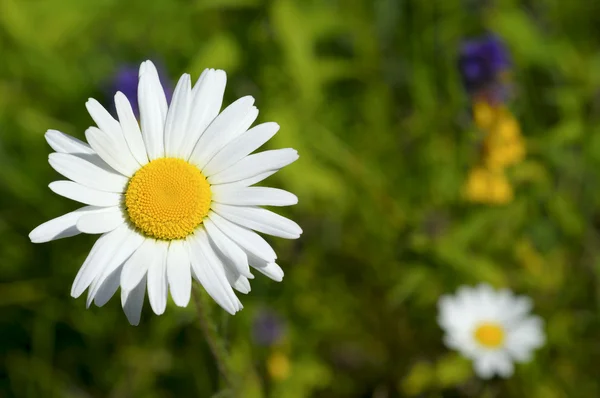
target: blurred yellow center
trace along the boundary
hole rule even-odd
[[[504,341],[504,331],[501,325],[497,323],[489,322],[483,323],[477,327],[474,333],[474,337],[478,343],[487,348],[497,348],[501,346]]]
[[[211,193],[209,184],[204,176],[198,168],[181,159],[171,158],[160,158],[150,162],[137,171],[130,180],[125,195],[125,204],[131,222],[147,236],[163,240],[172,240],[184,238],[194,232],[203,219],[208,213],[211,201]]]

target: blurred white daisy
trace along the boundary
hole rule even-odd
[[[283,272],[277,264],[275,251],[257,232],[290,239],[297,239],[303,231],[296,223],[259,206],[284,206],[297,204],[297,196],[283,190],[264,187],[251,187],[299,158],[297,152],[289,148],[252,153],[273,137],[280,127],[275,123],[264,123],[249,129],[257,117],[258,111],[251,96],[240,98],[220,113],[226,82],[225,71],[206,69],[192,88],[189,74],[184,74],[179,81],[169,107],[155,67],[149,60],[140,66],[138,94],[140,120],[139,124],[126,97],[120,91],[114,96],[119,121],[115,119],[96,100],[91,99],[85,104],[96,125],[85,132],[88,144],[52,129],[46,133],[47,142],[56,152],[49,155],[49,165],[69,180],[52,182],[50,187],[55,193],[87,205],[41,225],[30,233],[31,242],[40,243],[84,233],[100,235],[78,273],[72,286],[71,295],[78,298],[89,287],[87,304],[104,305],[120,286],[122,305],[130,323],[138,325],[147,286],[150,305],[157,315],[165,311],[169,289],[176,305],[185,306],[189,303],[192,277],[200,282],[211,297],[232,315],[243,307],[232,288],[245,294],[250,291],[251,267],[277,281],[282,281]]]
[[[438,322],[445,333],[444,341],[446,345],[474,361],[474,369],[478,376],[485,379],[491,378],[496,374],[502,377],[510,377],[514,370],[513,362],[525,362],[531,359],[533,351],[543,345],[545,341],[542,318],[529,315],[532,305],[531,299],[523,296],[514,296],[512,292],[506,289],[496,291],[487,284],[481,284],[474,288],[462,286],[454,296],[442,296],[438,303],[439,311]]]

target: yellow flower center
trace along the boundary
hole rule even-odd
[[[141,168],[130,179],[125,195],[125,206],[131,222],[147,236],[163,240],[169,240],[182,239],[194,232],[203,219],[208,213],[211,201],[210,185],[199,169],[184,160],[175,158],[160,158],[152,161]]]
[[[486,322],[481,324],[475,329],[474,336],[476,341],[484,347],[493,349],[501,346],[504,341],[505,335],[503,327],[500,324],[492,322]]]

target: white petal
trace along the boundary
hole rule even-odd
[[[238,291],[244,294],[248,294],[251,290],[251,288],[249,280],[234,269],[226,266],[225,269],[227,279],[232,287]]]
[[[488,379],[492,378],[495,372],[495,357],[491,354],[485,354],[479,358],[475,359],[474,364],[474,368],[475,372],[480,378],[484,379]]]
[[[182,147],[181,157],[188,160],[200,136],[204,133],[207,127],[216,117],[221,109],[226,82],[226,74],[223,70],[206,69],[199,78],[192,91],[192,103],[188,125],[184,142],[191,144]]]
[[[71,154],[88,161],[106,170],[113,172],[114,170],[104,162],[88,144],[76,138],[55,130],[48,130],[45,135],[45,137],[49,145],[58,153],[66,153]]]
[[[278,282],[282,281],[284,276],[284,272],[279,265],[274,262],[267,262],[252,255],[249,256],[250,265],[258,271],[273,280]]]
[[[124,175],[130,177],[140,168],[140,164],[135,159],[130,151],[128,145],[120,132],[117,137],[112,137],[95,127],[91,127],[86,130],[85,136],[91,146],[105,162],[115,170]]]
[[[277,172],[279,170],[272,170],[267,172],[261,173],[255,176],[251,177],[228,183],[219,184],[215,184],[211,185],[211,191],[214,192],[214,189],[232,190],[244,188],[252,185],[264,180]]]
[[[141,63],[140,66],[138,74],[138,78],[142,76],[142,74],[146,71],[148,62],[152,62],[150,61],[145,61]]]
[[[84,233],[93,234],[99,234],[108,232],[115,229],[126,222],[125,218],[122,211],[117,205],[113,207],[107,207],[99,211],[87,214],[81,216],[77,222],[77,229]]]
[[[168,110],[168,105],[165,93],[161,83],[157,68],[152,61],[148,60],[143,63],[144,65],[144,71],[148,75],[151,88],[156,99],[160,110],[160,115],[164,123]]]
[[[244,133],[227,145],[214,156],[203,169],[203,174],[208,177],[226,169],[234,164],[260,147],[274,136],[279,129],[279,124],[272,122],[258,125]]]
[[[191,291],[191,264],[189,256],[189,249],[185,240],[174,240],[170,242],[167,258],[167,277],[170,289],[171,295],[175,304],[181,307],[186,307],[189,303]]]
[[[110,300],[117,290],[119,286],[120,276],[122,268],[123,267],[119,267],[111,273],[98,290],[94,298],[94,302],[98,307],[102,307],[104,305]]]
[[[241,275],[238,276],[238,277],[232,285],[233,288],[235,289],[239,292],[244,294],[248,294],[251,290],[251,286],[250,283],[247,278]]]
[[[147,272],[149,266],[153,261],[156,256],[157,249],[154,239],[145,238],[143,242],[137,250],[127,260],[124,265],[121,273],[120,280],[121,288],[128,291],[133,290],[140,282]]]
[[[157,96],[154,89],[154,79],[151,73],[146,72],[142,74],[139,81],[138,96],[138,101],[140,110],[141,130],[149,160],[153,160],[164,156],[164,124],[165,120],[162,115],[161,106],[162,99]]]
[[[78,139],[66,134],[56,130],[48,130],[45,134],[46,139],[51,148],[60,153],[83,154],[95,154],[91,147],[86,143]]]
[[[258,112],[252,105],[254,102],[254,98],[250,96],[246,96],[239,99],[226,108],[221,114],[219,114],[200,137],[190,157],[189,161],[202,169],[213,156],[228,143],[244,132],[250,126],[257,116]]]
[[[440,326],[448,332],[464,326],[464,317],[460,314],[465,311],[461,308],[456,305],[456,297],[448,295],[442,295],[438,300],[438,322]]]
[[[496,371],[498,375],[504,378],[508,378],[512,376],[514,372],[514,367],[513,363],[507,355],[503,354],[500,359],[500,356],[496,363]]]
[[[99,129],[112,138],[116,138],[122,135],[121,127],[118,121],[113,118],[110,114],[96,99],[90,98],[86,103],[86,107],[90,115],[96,123]]]
[[[444,343],[448,348],[456,350],[460,350],[461,348],[461,342],[453,335],[446,334],[445,336],[444,334],[443,341]]]
[[[49,155],[49,163],[56,171],[69,179],[88,187],[108,192],[123,192],[129,180],[125,176],[115,173],[109,172],[85,160],[73,155],[61,153],[53,153]]]
[[[246,253],[234,242],[228,237],[208,218],[206,218],[203,223],[208,235],[211,240],[222,254],[229,259],[238,272],[247,277],[251,275],[249,268],[248,259]]]
[[[75,154],[71,154],[88,162],[111,174],[116,174],[121,175],[120,173],[116,172],[114,168],[109,165],[96,153],[92,154],[77,154],[73,153]]]
[[[132,154],[140,165],[144,165],[148,163],[148,159],[139,124],[133,111],[130,103],[126,96],[122,92],[117,92],[115,96],[115,105],[124,137]]]
[[[515,362],[522,363],[530,362],[532,359],[533,355],[533,351],[530,349],[525,349],[521,347],[520,346],[518,350],[514,347],[511,348],[507,347],[507,348]]]
[[[188,239],[190,252],[190,257],[195,275],[209,295],[223,308],[232,315],[243,307],[235,295],[226,277],[224,267],[212,249],[208,241],[208,237],[203,229],[200,229]]]
[[[214,212],[209,212],[208,218],[213,221],[216,226],[225,234],[244,249],[246,251],[268,262],[274,262],[277,257],[275,252],[266,240],[256,233],[251,230],[233,223],[225,219]]]
[[[212,195],[212,200],[219,203],[232,205],[251,206],[287,206],[297,204],[298,200],[297,196],[287,191],[275,188],[261,187],[250,187],[239,189],[227,189],[220,186],[211,187]]]
[[[48,221],[40,225],[30,232],[29,237],[32,243],[42,243],[50,241],[77,235],[82,232],[76,228],[76,224],[80,217],[85,214],[101,211],[102,208],[91,206],[86,206]]]
[[[469,286],[460,286],[457,291],[455,298],[457,306],[462,307],[469,307],[475,304],[480,304],[477,299],[475,289]]]
[[[76,298],[80,296],[88,287],[97,276],[102,272],[104,267],[113,255],[115,251],[130,232],[127,225],[123,224],[122,226],[108,233],[101,236],[95,243],[86,259],[80,269],[73,283],[71,291],[71,295]]]
[[[531,316],[522,320],[516,325],[511,325],[507,338],[506,348],[515,360],[519,362],[524,362],[529,361],[532,355],[532,351],[544,345],[545,341],[545,335],[543,329],[543,320],[537,316]]]
[[[295,239],[299,237],[302,231],[298,224],[291,220],[265,209],[254,207],[231,206],[213,202],[211,205],[212,210],[230,221],[240,225],[257,231],[263,233],[288,239]]]
[[[148,295],[150,304],[155,314],[160,315],[164,313],[166,307],[168,290],[167,285],[166,267],[168,243],[163,241],[155,241],[155,245],[157,249],[154,257],[149,265],[147,275]]]
[[[285,148],[283,149],[273,150],[261,152],[245,157],[234,165],[212,176],[207,179],[210,184],[222,184],[237,181],[256,176],[263,173],[275,170],[279,170],[283,167],[288,165],[299,158],[297,151],[291,148]]]
[[[82,203],[94,206],[106,207],[111,206],[117,206],[121,203],[122,195],[118,193],[99,191],[79,184],[71,181],[66,181],[56,181],[49,184],[50,189],[57,194],[76,201]]]
[[[136,326],[139,324],[146,290],[146,278],[145,275],[133,290],[121,290],[121,301],[124,312],[130,324]]]
[[[533,307],[533,302],[531,298],[524,296],[517,297],[511,299],[507,309],[506,319],[507,317],[508,322],[517,322],[521,320],[530,312]]]
[[[141,245],[144,239],[144,237],[128,226],[126,226],[127,232],[116,247],[110,249],[111,255],[102,267],[102,271],[96,276],[90,286],[86,303],[88,308],[105,282],[116,270],[121,268],[124,263]]]
[[[493,308],[495,309],[495,304],[497,301],[497,293],[492,286],[486,283],[479,283],[474,290],[476,300],[479,304],[480,307],[484,307],[490,310]]]
[[[166,118],[164,135],[165,157],[179,157],[182,147],[188,145],[194,145],[185,141],[186,130],[191,102],[191,82],[189,73],[181,76],[181,77],[175,89],[169,109]]]

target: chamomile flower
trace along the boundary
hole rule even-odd
[[[138,91],[140,125],[136,119],[129,100],[120,91],[114,96],[118,119],[114,119],[97,101],[91,99],[85,104],[97,126],[86,130],[86,143],[54,130],[46,132],[47,142],[56,152],[49,155],[49,164],[68,180],[52,182],[49,187],[57,194],[87,205],[43,224],[30,233],[31,242],[39,243],[72,236],[80,233],[101,234],[80,269],[72,286],[71,295],[78,298],[87,288],[87,304],[104,305],[120,286],[122,307],[130,323],[139,324],[146,289],[152,310],[160,316],[165,310],[169,290],[176,305],[185,306],[189,303],[192,278],[198,280],[210,296],[231,315],[243,308],[233,289],[246,294],[250,291],[251,267],[277,281],[282,281],[283,271],[275,262],[277,257],[273,249],[257,232],[289,239],[298,238],[303,231],[296,223],[260,206],[284,206],[297,204],[297,196],[283,190],[264,187],[251,187],[297,159],[298,153],[290,148],[252,153],[269,140],[280,128],[275,122],[264,123],[249,129],[259,114],[251,96],[238,99],[220,113],[227,77],[222,70],[205,70],[193,88],[188,73],[180,78],[169,106],[154,65],[148,60],[140,66]]]
[[[481,284],[474,288],[462,286],[455,296],[442,296],[438,303],[439,311],[438,322],[445,333],[445,343],[448,347],[456,350],[474,361],[474,369],[477,375],[485,379],[491,378],[496,374],[503,377],[510,377],[514,370],[513,362],[525,362],[531,359],[533,351],[544,344],[545,338],[542,319],[528,314],[533,306],[529,297],[515,296],[507,289],[496,291],[486,284]]]

